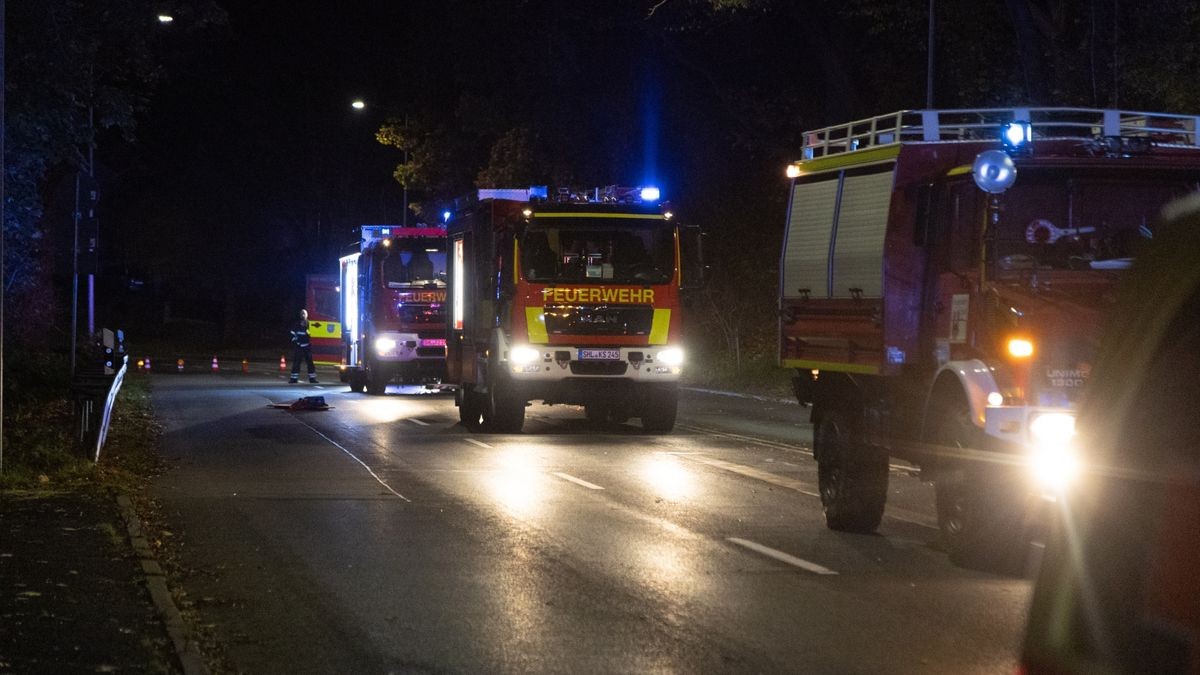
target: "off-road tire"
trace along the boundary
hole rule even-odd
[[[1017,576],[1022,573],[1029,544],[1030,525],[1025,521],[1025,495],[1017,486],[1008,484],[1003,477],[1003,467],[993,466],[975,467],[966,465],[956,470],[943,470],[935,483],[937,514],[941,540],[952,562],[961,567]],[[933,433],[932,441],[941,445],[978,449],[982,444],[982,432],[970,421],[970,413],[965,401],[959,398],[943,405]]]
[[[839,531],[863,533],[873,532],[880,524],[886,503],[888,479],[888,464],[886,454],[876,449],[864,447],[856,441],[859,423],[854,414],[840,409],[833,409],[823,412],[814,434],[814,448],[818,463],[818,486],[828,528]]]

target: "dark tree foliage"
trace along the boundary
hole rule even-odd
[[[139,115],[146,110],[151,94],[165,72],[155,51],[168,44],[157,19],[156,9],[136,0],[40,0],[8,3],[7,38],[5,178],[6,184],[3,225],[5,241],[6,336],[18,340],[35,338],[44,345],[49,334],[63,331],[51,281],[53,256],[71,254],[53,249],[55,229],[69,228],[74,203],[66,205],[64,223],[45,220],[50,186],[72,183],[74,171],[88,172],[88,147],[107,131],[127,140],[133,137]],[[191,3],[174,14],[181,23],[194,28],[222,16],[210,3]]]

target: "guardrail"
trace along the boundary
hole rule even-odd
[[[76,425],[75,434],[76,441],[81,451],[86,452],[93,461],[98,461],[106,441],[114,404],[128,368],[128,356],[122,353],[118,358],[117,353],[123,351],[123,346],[113,341],[111,331],[104,331],[105,354],[103,367],[97,370],[77,373],[72,379],[71,388]]]

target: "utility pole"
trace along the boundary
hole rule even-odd
[[[929,0],[928,11],[927,65],[926,109],[933,109],[934,105],[934,76],[935,54],[935,6],[936,0]]]
[[[4,307],[5,303],[4,284],[5,275],[4,268],[5,247],[4,242],[4,218],[0,213],[0,475],[3,475],[3,452],[4,448],[3,437],[3,405]],[[5,0],[0,0],[0,158],[4,157],[5,142],[5,98],[4,94],[6,85],[4,56],[5,50],[5,19],[6,11]],[[5,172],[0,171],[0,212],[5,201]]]

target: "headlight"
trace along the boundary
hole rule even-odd
[[[1030,465],[1034,478],[1043,489],[1059,492],[1066,488],[1075,481],[1080,471],[1080,462],[1073,446],[1069,444],[1058,446],[1038,446],[1033,449]]]
[[[391,352],[395,349],[397,344],[394,339],[387,337],[380,337],[375,340],[374,344],[376,352],[380,354],[385,354]]]
[[[684,361],[684,353],[682,349],[678,348],[669,348],[658,352],[656,357],[658,362],[669,367],[676,367],[681,366]]]
[[[1043,413],[1035,416],[1030,423],[1029,430],[1034,441],[1039,445],[1050,445],[1061,446],[1066,445],[1075,434],[1075,416],[1067,413]]]
[[[509,349],[509,361],[515,365],[525,365],[533,363],[539,360],[541,354],[538,350],[528,346],[515,346]]]
[[[1075,416],[1067,413],[1044,413],[1035,416],[1030,423],[1029,429],[1033,442],[1030,461],[1032,473],[1039,485],[1046,489],[1060,491],[1069,486],[1078,476],[1080,469],[1080,463],[1072,441],[1075,434]]]

